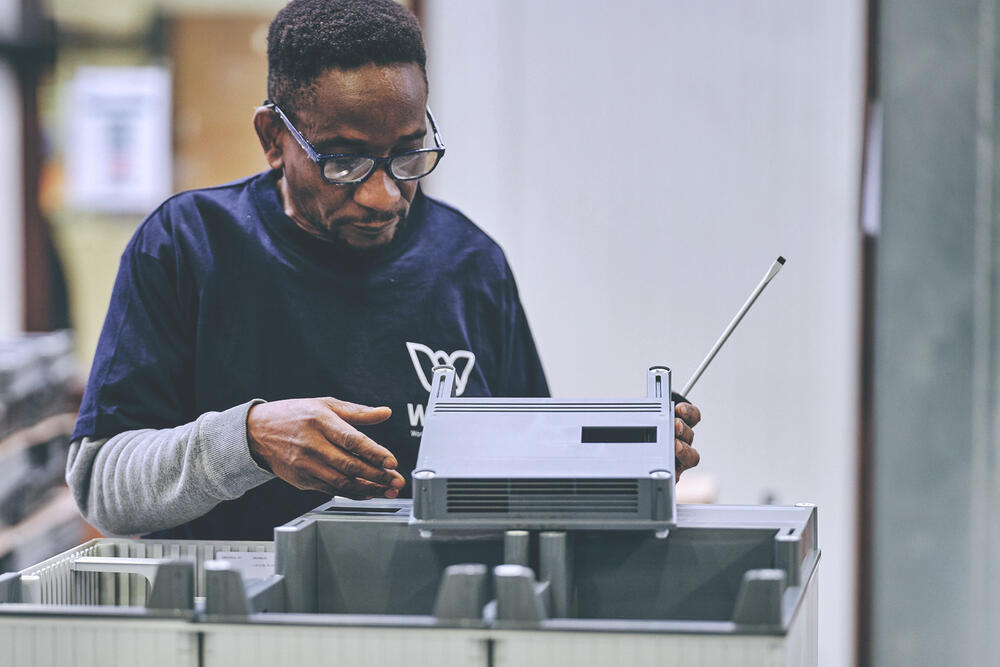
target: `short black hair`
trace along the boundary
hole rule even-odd
[[[420,67],[426,82],[426,55],[420,25],[411,11],[394,0],[293,0],[278,12],[270,25],[268,33],[268,73],[267,90],[269,100],[289,111],[296,109],[322,73],[332,68],[351,69],[372,63],[379,65],[415,63]]]

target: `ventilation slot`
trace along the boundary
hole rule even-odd
[[[657,427],[610,427],[582,426],[581,431],[581,443],[657,443]]]
[[[634,514],[638,512],[638,483],[634,480],[606,479],[450,479],[447,484],[447,513],[452,514],[463,513],[511,515],[540,514],[548,516],[562,516],[582,514]]]

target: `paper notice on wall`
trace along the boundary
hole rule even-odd
[[[239,570],[244,581],[252,579],[264,579],[273,575],[275,571],[275,552],[229,552],[221,551],[216,553],[215,560],[223,560],[229,562],[233,568]]]
[[[147,214],[171,193],[170,75],[166,67],[81,67],[70,84],[72,93],[68,96],[65,154],[67,196],[70,207],[83,210],[125,214]]]

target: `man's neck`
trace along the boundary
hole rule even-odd
[[[351,246],[338,239],[329,237],[318,230],[295,211],[288,189],[287,181],[283,176],[279,176],[276,184],[280,204],[284,213],[298,227],[331,250],[338,260],[348,264],[361,265],[375,261],[391,252],[407,236],[404,232],[409,222],[409,215],[399,222],[393,239],[384,245],[369,249],[359,249]]]

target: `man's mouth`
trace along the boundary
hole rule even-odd
[[[367,251],[387,246],[396,236],[397,231],[405,224],[405,211],[397,211],[362,217],[343,217],[333,220],[328,228],[329,239],[337,242],[354,251]]]
[[[384,228],[396,222],[400,219],[400,215],[386,214],[382,216],[365,218],[341,220],[340,224],[364,229],[369,228]]]
[[[370,220],[356,221],[349,223],[352,226],[362,229],[382,229],[395,223],[397,219],[394,217],[387,220]]]
[[[382,234],[396,223],[396,218],[386,221],[360,221],[349,223],[347,226],[366,236],[378,236]]]

